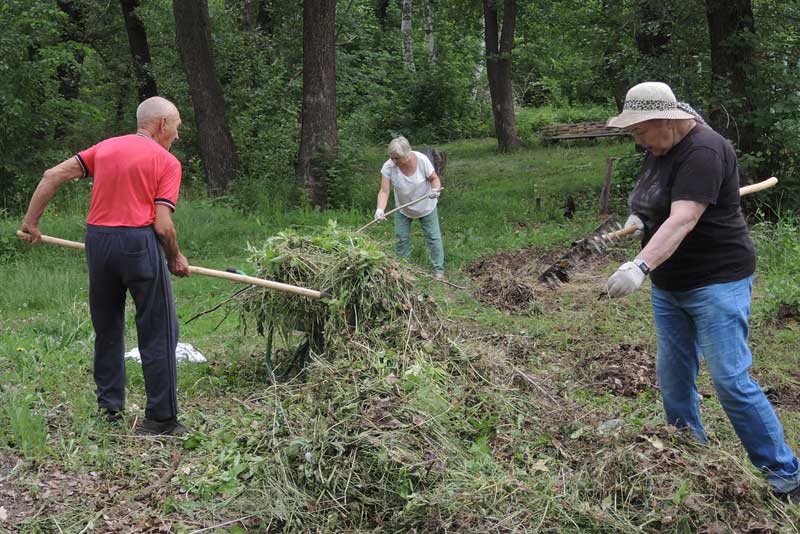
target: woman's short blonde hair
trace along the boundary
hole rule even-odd
[[[388,154],[390,158],[404,158],[408,156],[411,152],[411,148],[410,144],[406,138],[400,135],[399,137],[392,139],[388,146]]]

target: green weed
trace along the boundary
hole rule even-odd
[[[3,410],[5,418],[8,422],[7,431],[4,437],[7,444],[16,448],[29,460],[42,461],[49,450],[47,442],[47,424],[45,418],[33,408],[34,400],[26,395],[4,395],[4,406]]]

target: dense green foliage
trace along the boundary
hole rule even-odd
[[[704,1],[664,2],[653,0],[520,2],[512,69],[522,139],[535,142],[535,129],[548,121],[601,120],[611,114],[629,86],[641,80],[659,79],[671,84],[678,96],[702,112],[731,108],[742,97],[711,81],[709,41]],[[23,207],[42,170],[65,156],[104,137],[131,130],[136,100],[129,50],[118,4],[71,0],[78,19],[47,0],[7,0],[0,7],[3,35],[0,39],[0,121],[0,185],[3,209],[16,211]],[[463,0],[440,0],[432,3],[436,59],[429,59],[422,19],[422,2],[413,4],[413,38],[416,72],[411,74],[403,65],[400,30],[401,2],[388,2],[382,15],[375,0],[340,1],[337,17],[337,107],[340,136],[340,161],[332,167],[329,193],[333,206],[352,206],[353,176],[350,160],[367,144],[382,144],[401,132],[416,146],[493,133],[486,74],[482,67],[481,5]],[[217,75],[223,86],[229,121],[243,171],[229,199],[247,210],[302,201],[294,189],[302,76],[302,2],[209,0]],[[752,152],[741,155],[743,173],[748,180],[777,174],[788,187],[770,203],[792,209],[800,205],[800,166],[797,147],[800,130],[800,35],[797,31],[800,8],[797,1],[754,0],[756,59],[750,67],[750,114],[730,117],[737,125],[753,127],[756,136]],[[204,182],[186,79],[177,53],[170,1],[152,0],[137,9],[148,35],[154,75],[161,93],[175,101],[184,114],[184,126],[175,151],[184,164],[188,194],[203,194]],[[244,24],[243,5],[262,12],[250,14],[250,25]],[[550,112],[525,114],[526,108],[545,106]],[[77,92],[64,91],[64,81],[74,81]],[[590,114],[578,110],[597,105]]]

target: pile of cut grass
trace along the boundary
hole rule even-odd
[[[251,467],[261,495],[250,506],[279,528],[330,531],[478,531],[482,532],[583,530],[601,532],[682,531],[729,526],[735,531],[764,527],[766,531],[793,520],[766,499],[763,480],[756,479],[746,465],[731,461],[729,451],[702,447],[654,422],[651,414],[621,414],[613,401],[602,407],[567,391],[586,386],[575,382],[582,360],[547,362],[534,349],[534,341],[497,350],[495,336],[442,328],[437,309],[404,267],[386,256],[371,239],[330,225],[311,234],[282,233],[250,251],[258,276],[330,292],[330,299],[313,300],[275,292],[251,291],[241,303],[243,316],[264,330],[325,332],[321,352],[313,351],[303,373],[289,381],[273,383],[245,402],[254,416],[268,422],[265,436],[242,445],[237,454],[261,459]],[[210,472],[213,466],[196,465],[191,471]],[[643,395],[652,395],[652,387],[644,387]]]
[[[333,220],[325,227],[305,235],[282,231],[259,246],[249,245],[250,263],[254,265],[257,276],[303,287],[325,291],[330,296],[322,299],[302,298],[290,293],[267,290],[249,291],[238,303],[246,324],[253,323],[259,332],[269,332],[274,329],[285,336],[298,331],[306,333],[316,352],[324,351],[329,354],[345,354],[355,346],[375,348],[407,345],[413,341],[443,340],[442,327],[434,301],[421,290],[415,277],[399,263],[385,254],[380,245],[366,236],[339,227]]]

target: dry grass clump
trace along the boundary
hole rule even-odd
[[[578,510],[591,517],[611,522],[615,521],[643,527],[645,531],[688,532],[720,532],[774,533],[791,531],[782,529],[778,526],[788,518],[780,506],[771,508],[765,497],[764,482],[740,459],[716,447],[706,447],[696,442],[689,432],[665,426],[647,426],[634,433],[624,431],[614,436],[595,437],[586,446],[586,462],[575,471],[582,483],[573,485],[580,490],[574,495],[575,501],[587,503]]]
[[[257,276],[303,287],[326,291],[331,297],[323,299],[306,298],[287,293],[267,290],[250,291],[240,302],[243,318],[255,323],[260,333],[275,328],[279,333],[306,332],[316,351],[335,352],[349,349],[356,343],[372,347],[407,343],[410,337],[426,340],[436,337],[441,330],[435,303],[418,288],[415,278],[396,261],[386,255],[378,244],[367,237],[338,227],[335,221],[330,221],[326,227],[306,235],[284,232],[270,238],[260,246],[250,245],[250,262],[255,265]]]

